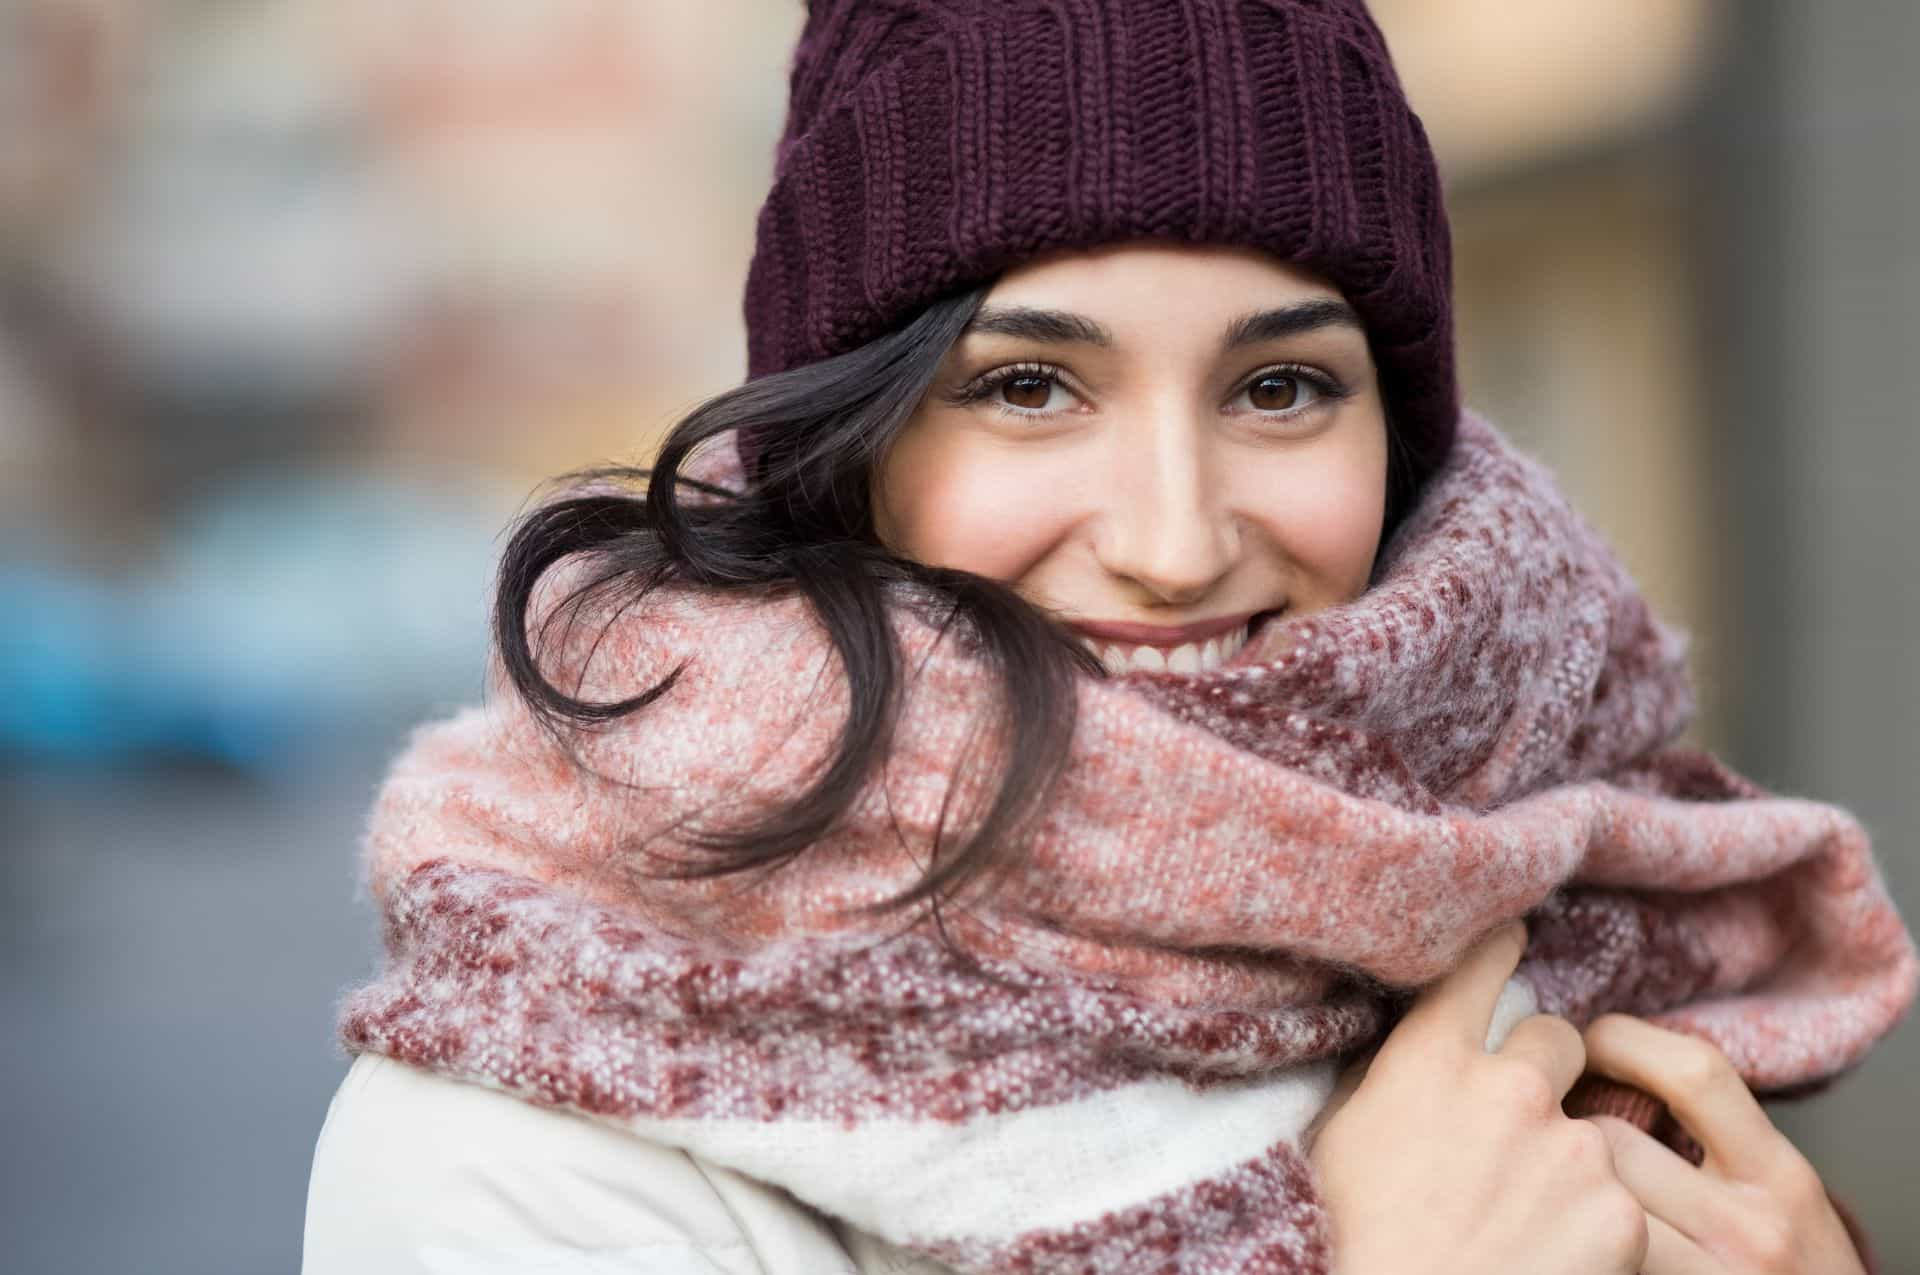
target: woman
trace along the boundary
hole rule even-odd
[[[528,516],[502,562],[494,707],[421,732],[383,791],[368,848],[394,961],[346,1010],[355,1063],[322,1131],[309,1207],[308,1270],[1117,1270],[1743,1272],[1862,1269],[1811,1168],[1768,1124],[1741,1074],[1779,1090],[1835,1074],[1911,1001],[1915,962],[1854,825],[1830,810],[1771,800],[1704,760],[1665,749],[1685,712],[1677,650],[1587,534],[1454,395],[1444,219],[1430,154],[1359,4],[812,5],[747,297],[753,378],[688,417],[662,449],[644,501],[600,484]],[[1561,1107],[1585,1070],[1635,1086],[1585,1104],[1639,1115],[1571,1119]],[[1816,874],[1846,906],[1774,919],[1760,901],[1801,896]],[[1805,997],[1748,1004],[1735,994],[1804,960]],[[1635,894],[1664,886],[1700,893],[1682,909]],[[1579,869],[1617,889],[1554,894]],[[1718,865],[1672,877],[1694,843]],[[1615,1010],[1672,1011],[1669,1031]],[[1424,989],[1393,1022],[1394,989]]]

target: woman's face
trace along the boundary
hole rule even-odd
[[[1382,531],[1387,467],[1386,421],[1364,329],[1336,289],[1260,250],[1142,240],[1029,261],[1001,277],[941,366],[932,387],[873,475],[876,528],[883,542],[904,557],[996,578],[1076,629],[1114,671],[1139,668],[1197,672],[1227,660],[1244,643],[1250,621],[1306,613],[1359,596],[1367,584]]]

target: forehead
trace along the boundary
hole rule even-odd
[[[1110,348],[1218,345],[1225,350],[1261,341],[1313,334],[1364,341],[1363,323],[1337,290],[1313,274],[1258,249],[1147,241],[1062,253],[1019,265],[996,281],[966,332],[976,343],[999,337]]]

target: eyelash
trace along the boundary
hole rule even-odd
[[[1281,411],[1254,411],[1257,416],[1286,420],[1348,397],[1349,391],[1342,383],[1323,372],[1298,364],[1281,364],[1261,369],[1241,383],[1234,396],[1270,377],[1297,379],[1313,387],[1318,396],[1306,405]],[[1003,386],[1015,379],[1037,378],[1064,383],[1063,370],[1055,365],[1033,362],[1005,366],[986,373],[954,391],[950,398],[953,403],[964,406],[985,400]],[[1063,413],[1057,411],[1024,408],[996,402],[993,406],[999,416],[1023,419],[1046,419]]]

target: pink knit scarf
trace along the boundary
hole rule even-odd
[[[1578,1024],[1616,1009],[1712,1040],[1762,1094],[1818,1083],[1850,1068],[1907,1010],[1920,966],[1858,822],[1834,806],[1766,794],[1700,752],[1673,746],[1691,711],[1680,638],[1655,621],[1622,568],[1538,468],[1468,412],[1456,448],[1392,543],[1382,580],[1355,602],[1271,624],[1220,670],[1080,679],[1080,719],[1064,779],[1013,871],[988,895],[941,909],[945,940],[924,912],[884,925],[846,915],[917,880],[945,800],[977,797],[985,765],[949,784],[970,727],[1000,691],[963,644],[901,608],[896,624],[912,680],[887,764],[833,834],[773,874],[698,882],[663,881],[650,868],[689,855],[682,829],[743,818],[797,788],[845,715],[845,681],[821,629],[800,601],[743,601],[672,589],[621,615],[586,615],[545,658],[556,685],[618,700],[686,662],[680,682],[656,704],[579,743],[595,779],[572,767],[493,670],[487,703],[417,729],[374,806],[365,859],[389,945],[385,972],[344,1004],[346,1045],[603,1119],[780,1186],[833,1219],[963,1271],[1327,1272],[1328,1230],[1302,1140],[1342,1058],[1382,1038],[1408,990],[1437,977],[1498,923],[1529,914],[1534,939],[1515,986]]]

